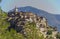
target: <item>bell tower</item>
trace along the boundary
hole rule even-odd
[[[18,8],[16,6],[15,8],[15,12],[18,12]]]
[[[15,5],[15,14],[18,14],[18,9]]]

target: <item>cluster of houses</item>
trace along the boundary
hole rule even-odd
[[[53,28],[48,25],[47,20],[46,18],[37,15],[32,13],[32,12],[22,12],[22,11],[18,12],[18,9],[16,7],[15,10],[13,12],[10,12],[8,13],[8,21],[12,22],[10,24],[12,24],[12,26],[17,25],[21,32],[22,29],[19,28],[20,27],[22,28],[22,26],[24,26],[27,21],[34,22],[36,23],[36,29],[39,29],[40,31],[44,35],[45,38],[49,36],[52,36],[54,39],[58,39],[56,38],[56,35],[58,32],[56,28]],[[52,34],[51,35],[48,35],[48,33],[47,34],[48,30],[51,30],[52,31]],[[15,24],[13,25],[13,24]],[[16,27],[15,27],[16,28]]]

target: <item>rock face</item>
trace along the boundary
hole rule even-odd
[[[39,31],[44,35],[45,39],[47,35],[45,34],[49,31],[47,30],[50,29],[50,28],[47,23],[47,19],[43,17],[39,16],[36,16],[38,15],[31,13],[33,12],[21,12],[23,11],[20,12],[19,13],[17,8],[15,8],[15,11],[11,12],[8,13],[8,18],[7,19],[10,23],[10,27],[8,29],[10,30],[12,28],[16,30],[16,31],[24,34],[24,30],[23,26],[25,26],[25,23],[29,22],[33,22],[36,23],[36,29],[37,29],[41,30]],[[53,30],[53,29],[52,28],[52,30]],[[55,31],[54,30],[54,32],[55,32]]]

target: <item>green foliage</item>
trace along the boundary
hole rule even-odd
[[[28,21],[24,27],[25,29],[25,34],[27,39],[43,39],[45,37],[38,31],[40,30],[36,29],[36,25],[33,21],[32,23],[29,22]]]
[[[5,12],[1,13],[0,11],[0,32],[2,32],[6,30],[9,26],[9,23],[6,21],[7,15]]]
[[[9,21],[8,23],[6,19],[7,17],[7,13],[6,13],[2,11],[2,14],[0,9],[0,39],[24,39],[24,36],[23,35],[18,33],[13,29],[12,28],[10,32],[7,30],[10,25]]]
[[[58,39],[60,39],[60,34],[59,32],[56,36]]]
[[[9,31],[6,31],[0,34],[0,39],[24,39],[23,35],[16,32],[15,30],[11,29],[10,33]]]
[[[48,35],[52,35],[52,30],[48,30],[47,33]]]

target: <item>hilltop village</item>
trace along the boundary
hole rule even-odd
[[[14,8],[16,9],[12,12],[9,12],[8,15],[7,19],[10,23],[9,31],[11,27],[12,28],[13,28],[18,32],[19,32],[23,34],[25,34],[24,30],[23,32],[23,26],[26,24],[24,23],[31,22],[29,23],[34,22],[36,25],[36,29],[38,29],[40,33],[42,33],[43,34],[45,39],[47,39],[51,36],[54,38],[52,39],[57,39],[56,36],[58,32],[56,28],[54,27],[49,26],[46,18],[41,16],[39,16],[35,14],[34,14],[31,12],[22,12],[21,10],[19,13],[17,8]],[[51,35],[50,36],[50,34],[51,34]]]

